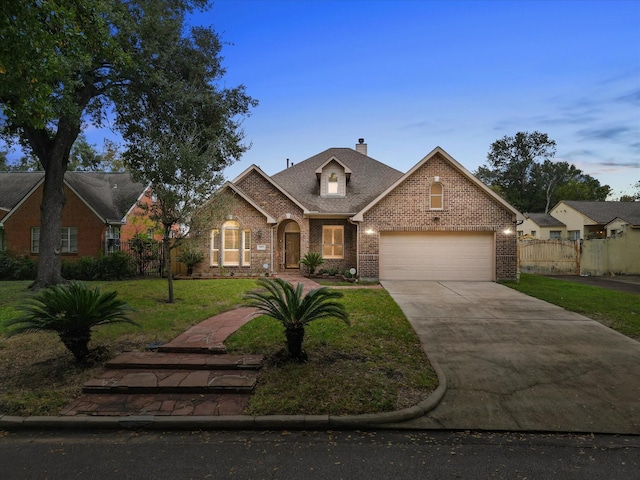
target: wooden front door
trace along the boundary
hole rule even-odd
[[[297,269],[301,266],[299,265],[300,259],[300,233],[296,232],[285,232],[285,268],[295,268]]]

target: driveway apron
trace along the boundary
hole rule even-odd
[[[447,390],[440,404],[430,413],[402,426],[414,428],[476,429],[493,430],[582,432],[640,434],[640,343],[614,331],[591,319],[492,282],[454,282],[384,281],[383,285],[402,309],[418,335],[429,358],[440,367],[446,378]]]

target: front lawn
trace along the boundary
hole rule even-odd
[[[428,395],[437,385],[437,378],[423,352],[417,337],[398,307],[384,290],[345,290],[344,302],[351,317],[352,327],[332,319],[315,322],[308,327],[304,345],[310,361],[302,365],[278,365],[269,361],[262,372],[248,414],[294,413],[361,413],[387,411],[413,405]],[[176,304],[167,304],[166,280],[147,279],[112,282],[87,282],[106,291],[114,290],[135,309],[131,316],[141,328],[118,324],[95,329],[91,345],[105,350],[104,360],[126,349],[144,350],[148,344],[169,341],[200,321],[241,304],[244,293],[256,285],[251,279],[234,279],[179,281],[175,283]],[[0,338],[0,415],[57,415],[60,408],[80,392],[82,384],[102,369],[100,364],[89,368],[76,365],[72,356],[54,334],[31,334],[7,339]],[[265,317],[259,317],[245,326],[226,342],[231,350],[263,353],[273,357],[284,344],[284,335],[279,324]],[[5,332],[4,321],[19,314],[17,307],[29,297],[28,282],[0,282],[0,335]]]
[[[529,274],[522,274],[519,282],[509,281],[503,283],[507,286],[532,296],[581,314],[600,322],[625,335],[640,341],[640,296],[593,286],[570,282],[557,279]]]

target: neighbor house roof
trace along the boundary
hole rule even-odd
[[[635,218],[640,214],[640,202],[625,202],[603,201],[574,201],[566,200],[558,203],[554,209],[559,205],[563,203],[579,212],[592,220],[597,224],[606,224],[618,217],[628,220],[626,217]]]
[[[42,180],[44,176],[42,172],[11,172],[7,173],[0,173],[0,209],[8,212],[21,202]]]
[[[526,218],[530,219],[534,222],[541,227],[567,227],[564,223],[547,213],[522,213]]]
[[[307,207],[308,213],[343,215],[352,215],[360,210],[374,199],[389,186],[402,177],[403,173],[351,148],[331,148],[322,152],[273,175],[272,179],[292,196]],[[343,197],[320,197],[317,171],[333,159],[346,168],[345,172],[350,175],[347,187],[347,195]]]
[[[65,183],[105,222],[114,223],[123,221],[129,211],[142,196],[147,188],[144,184],[133,181],[130,173],[74,172],[66,172],[64,178]],[[5,208],[9,211],[7,218],[16,208],[44,179],[44,172],[11,172],[9,173],[0,173],[0,207]]]

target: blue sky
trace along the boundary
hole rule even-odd
[[[245,85],[249,94],[261,103],[243,125],[251,150],[225,173],[230,179],[254,163],[271,175],[285,168],[287,157],[295,163],[331,147],[353,147],[359,138],[365,138],[370,156],[405,172],[438,145],[472,172],[485,162],[491,142],[519,131],[542,131],[557,142],[556,160],[569,162],[613,188],[616,197],[640,179],[640,1],[330,1],[217,0],[211,11],[194,15],[190,22],[214,27],[228,44],[223,51],[226,86]]]

